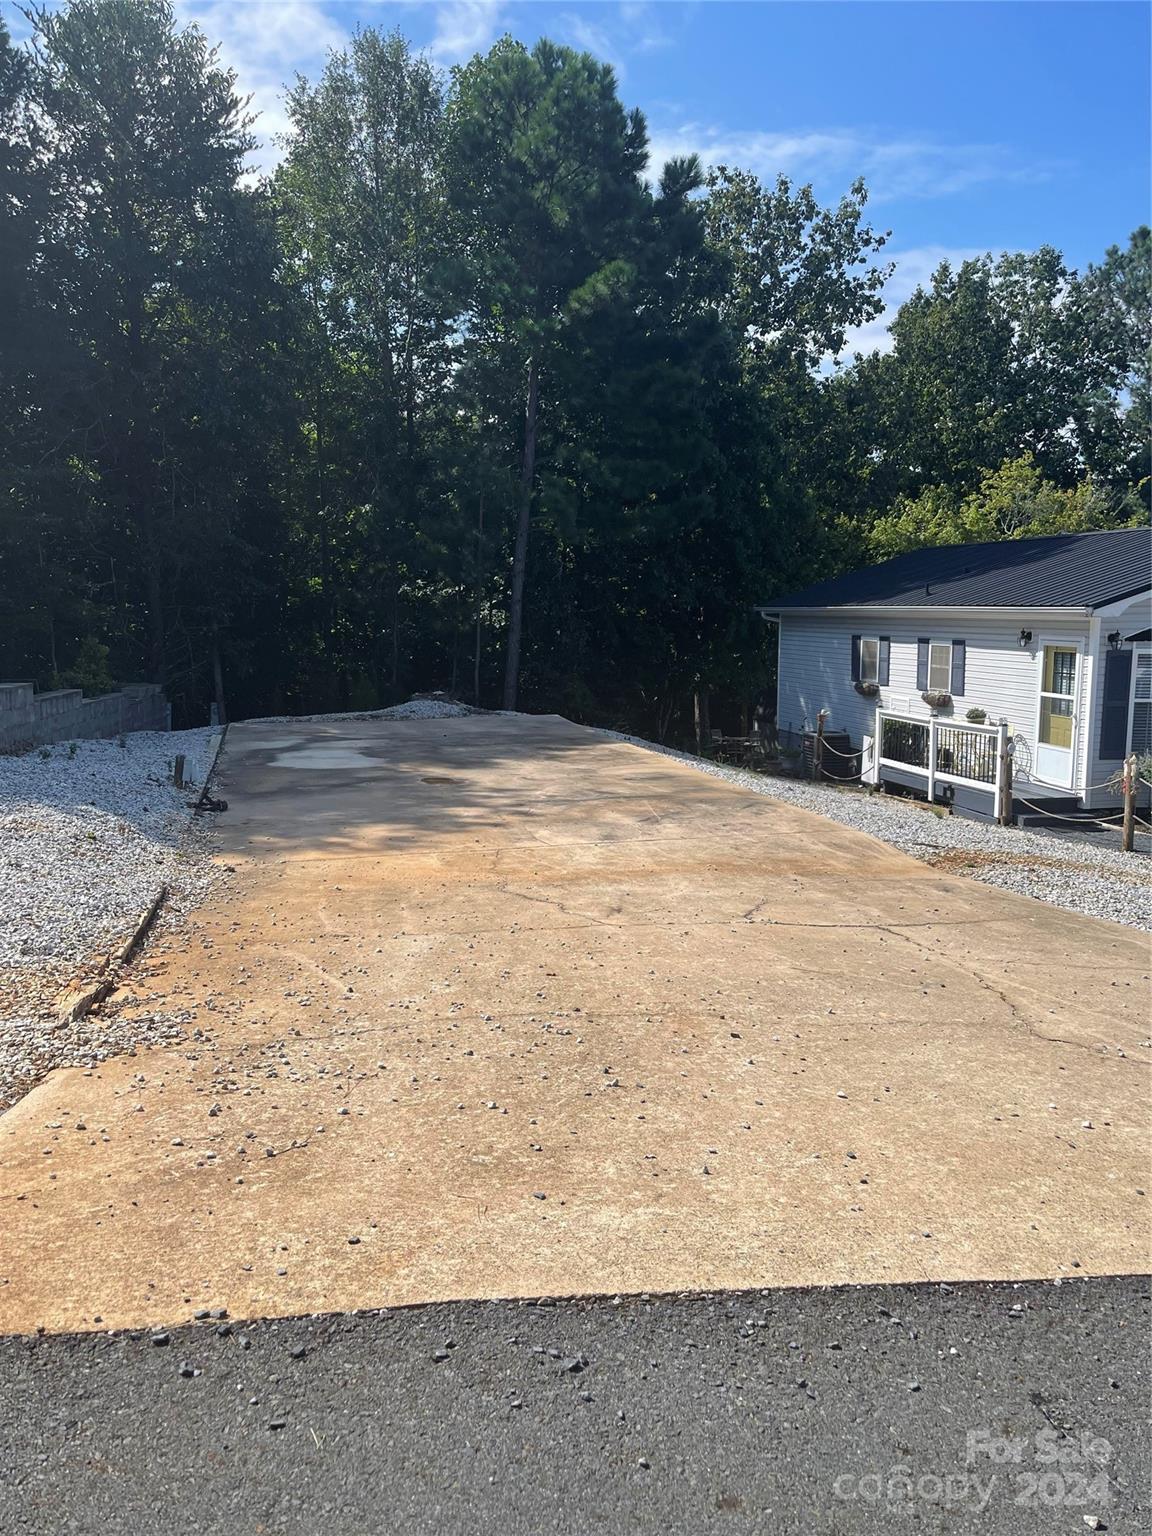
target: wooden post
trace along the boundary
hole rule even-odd
[[[822,710],[818,713],[817,730],[813,754],[813,780],[819,780],[823,774],[824,734],[826,712]]]
[[[927,796],[929,804],[934,804],[936,796],[936,776],[938,737],[938,721],[933,715],[928,722],[929,731],[927,773]]]
[[[1134,821],[1137,778],[1137,765],[1135,755],[1130,755],[1124,759],[1122,774],[1123,800],[1122,851],[1132,852],[1134,848]]]
[[[175,787],[179,790],[184,789],[184,779],[185,757],[182,753],[175,757],[173,766],[172,781]]]
[[[1012,803],[1013,797],[1012,774],[1012,753],[1009,740],[1007,722],[1001,721],[998,726],[997,782],[996,810],[998,823],[1002,826],[1009,826],[1012,821]]]
[[[881,707],[877,704],[875,712],[873,742],[871,759],[870,780],[873,790],[880,785],[880,758],[882,754],[883,740],[882,734],[883,728],[883,719]]]

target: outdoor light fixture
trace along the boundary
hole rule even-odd
[[[1032,630],[1021,629],[1018,641],[1020,648],[1025,649],[1031,644],[1032,638]]]
[[[1122,637],[1120,629],[1110,632],[1107,636],[1108,644],[1112,650],[1119,650]]]

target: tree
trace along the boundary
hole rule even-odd
[[[1138,524],[1145,518],[1134,496],[1118,497],[1087,479],[1068,489],[1046,480],[1032,457],[1025,455],[985,475],[977,489],[966,495],[952,486],[931,487],[915,498],[901,499],[891,512],[875,520],[868,535],[869,552],[877,561],[923,547],[1091,531]]]
[[[863,180],[857,180],[835,208],[821,208],[810,185],[795,187],[782,175],[770,187],[763,186],[752,173],[720,166],[708,177],[704,214],[708,241],[727,260],[728,278],[720,312],[765,378],[782,369],[813,373],[827,357],[841,353],[848,330],[875,318],[882,308],[881,291],[892,269],[874,262],[889,237],[862,223],[867,197]]]
[[[1051,249],[943,267],[896,315],[891,353],[837,366],[847,333],[880,312],[885,235],[868,225],[863,184],[824,208],[809,188],[675,159],[647,180],[645,123],[622,106],[609,68],[550,42],[528,49],[508,39],[446,80],[399,36],[366,31],[288,94],[285,159],[266,182],[247,175],[248,111],[206,39],[177,23],[169,0],[70,0],[36,17],[33,43],[15,49],[0,30],[0,672],[96,687],[148,674],[165,682],[181,722],[200,720],[212,691],[238,714],[374,706],[435,685],[503,699],[684,740],[695,718],[733,724],[772,674],[772,645],[755,604],[831,569],[923,543],[1119,525],[1147,495],[1150,238],[1146,229],[1079,275]]]
[[[1082,280],[1052,247],[1033,252],[975,258],[955,268],[942,262],[928,290],[918,290],[899,310],[891,326],[892,350],[859,359],[837,384],[855,428],[853,452],[865,485],[864,501],[873,513],[935,485],[971,492],[990,469],[1028,453],[1055,483],[1071,488],[1087,473],[1114,486],[1130,483],[1131,446],[1122,447],[1129,394],[1138,363],[1123,316],[1138,314],[1136,271],[1113,259],[1108,270]]]
[[[347,702],[350,672],[371,670],[377,687],[399,684],[401,596],[418,581],[421,527],[437,517],[437,472],[431,446],[450,375],[450,310],[437,277],[447,236],[443,194],[443,84],[436,70],[399,35],[366,30],[345,51],[332,54],[317,85],[300,80],[286,100],[292,130],[274,184],[290,280],[301,294],[307,364],[302,383],[306,409],[307,468],[299,530],[313,548],[320,573],[321,666],[335,669],[343,684],[337,701]],[[390,622],[380,624],[380,594],[386,594]]]
[[[245,155],[253,143],[235,83],[196,28],[178,28],[168,0],[74,0],[62,11],[38,11],[28,90],[36,129],[33,168],[47,190],[34,281],[41,302],[64,331],[73,363],[66,381],[66,427],[53,445],[35,496],[43,503],[51,469],[72,479],[76,508],[87,508],[86,539],[73,539],[70,559],[119,666],[180,688],[208,665],[240,593],[248,601],[261,562],[253,536],[270,512],[268,452],[279,401],[272,360],[279,305],[271,280],[276,262],[265,198],[238,185]]]
[[[1079,413],[1079,427],[1089,467],[1115,484],[1139,486],[1145,506],[1149,501],[1150,450],[1152,446],[1152,232],[1146,224],[1134,231],[1126,248],[1111,246],[1099,266],[1090,265],[1078,287],[1078,322],[1090,341],[1090,350],[1105,359],[1106,370],[1103,379],[1084,391]]]
[[[524,378],[519,487],[509,599],[503,707],[515,708],[518,690],[530,521],[537,484],[537,449],[542,398],[547,410],[555,352],[568,342],[579,315],[629,277],[636,220],[645,200],[641,177],[646,158],[646,132],[640,113],[626,113],[618,99],[613,71],[591,57],[543,40],[531,50],[507,38],[457,73],[451,115],[450,193],[463,240],[456,275],[464,316],[466,348],[505,365],[512,357]]]

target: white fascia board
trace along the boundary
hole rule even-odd
[[[1105,619],[1111,616],[1123,614],[1135,605],[1142,602],[1147,603],[1152,599],[1152,587],[1136,592],[1125,598],[1094,610],[1097,617]]]

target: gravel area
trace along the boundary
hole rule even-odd
[[[926,862],[1074,912],[1152,931],[1152,887],[1149,863],[1152,840],[1147,833],[1138,835],[1136,853],[1122,853],[1114,833],[1005,828],[947,815],[938,815],[919,802],[853,788],[773,776],[722,765],[615,731],[602,731],[605,736],[688,762],[700,771],[822,815],[880,839]]]
[[[223,870],[211,861],[211,828],[189,816],[212,765],[218,734],[205,729],[172,733],[132,733],[118,740],[80,740],[0,758],[0,1110],[12,1102],[48,1070],[62,1065],[87,1065],[134,1044],[179,1038],[180,1027],[171,1021],[134,1020],[129,1039],[123,1026],[104,1016],[61,1026],[55,1012],[60,993],[72,982],[98,971],[108,952],[126,940],[162,884],[169,891],[161,920],[177,920],[199,902]],[[177,790],[170,781],[175,755],[185,756],[185,789]]]
[[[389,720],[414,720],[456,718],[489,712],[448,700],[416,698],[405,703],[385,708],[366,711],[287,716],[257,717],[242,723],[251,724],[346,723],[360,721]]]

